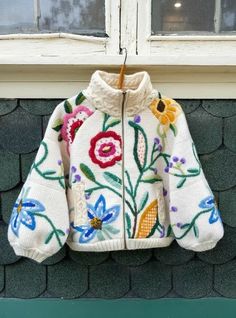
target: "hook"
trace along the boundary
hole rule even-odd
[[[123,48],[122,49],[121,47],[120,52],[123,52],[125,49],[125,58],[123,64],[121,66],[118,82],[118,88],[121,89],[122,89],[123,86],[124,76],[126,70],[126,66],[127,54],[128,52],[126,47]]]
[[[120,49],[120,51],[122,54],[124,50],[125,52],[125,58],[123,64],[125,65],[126,64],[127,56],[128,52],[126,47],[124,47]]]

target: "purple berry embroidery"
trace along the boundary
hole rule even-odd
[[[163,189],[163,195],[166,196],[167,195],[167,191],[164,187]]]
[[[178,209],[176,208],[178,207],[172,206],[171,209],[172,212],[177,212]]]
[[[174,162],[178,162],[179,160],[180,159],[176,156],[173,156],[173,160]]]
[[[140,123],[141,121],[141,119],[140,115],[135,115],[134,120],[135,123]]]
[[[157,137],[154,138],[154,142],[157,146],[160,142],[160,139]]]
[[[167,173],[169,172],[169,167],[165,167],[164,171]]]
[[[72,173],[75,173],[77,169],[75,168],[77,167],[73,166],[71,168]]]
[[[78,174],[77,174],[74,176],[76,181],[79,182],[81,181],[81,176]]]

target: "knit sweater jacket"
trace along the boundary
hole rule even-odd
[[[87,87],[71,97],[58,104],[50,118],[43,138],[25,182],[13,206],[8,229],[8,239],[16,254],[30,258],[40,263],[60,250],[66,242],[72,250],[95,252],[168,247],[174,239],[183,248],[195,251],[205,251],[213,248],[224,235],[224,229],[217,203],[206,179],[181,105],[173,99],[163,95],[153,86],[149,75],[145,70],[124,76],[123,90],[117,88],[119,74],[96,70],[92,75]]]

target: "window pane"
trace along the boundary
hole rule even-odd
[[[187,31],[214,31],[214,22],[215,0],[179,0],[181,1],[173,0],[152,0],[152,34],[163,33],[173,33]]]
[[[22,0],[18,1],[14,0],[0,0],[0,11],[1,15],[0,22],[0,34],[11,33],[21,33],[21,32],[25,33],[29,32],[36,31],[36,28],[34,14],[34,2],[31,0]]]
[[[222,13],[221,26],[221,30],[224,31],[236,31],[236,1],[234,0],[222,0]]]
[[[236,0],[158,0],[152,0],[152,34],[160,34],[203,33],[203,34],[208,32],[212,33],[219,32],[231,32],[236,31]]]
[[[41,16],[39,22],[40,30],[45,31],[79,33],[105,33],[105,0],[41,0]]]
[[[0,24],[0,34],[13,33],[25,33],[60,32],[65,32],[81,34],[90,34],[100,36],[105,36],[105,0],[22,0],[18,1],[14,0],[0,0],[0,11],[1,15]]]

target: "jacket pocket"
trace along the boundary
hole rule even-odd
[[[85,185],[83,181],[79,181],[81,182],[72,183],[72,186],[70,192],[70,200],[72,207],[71,213],[70,216],[70,222],[73,222],[74,226],[80,226],[85,224],[88,222],[87,211],[87,203],[85,195]]]
[[[163,182],[159,182],[155,183],[156,192],[157,206],[158,219],[160,223],[161,224],[165,223],[167,214],[166,212],[166,208],[165,201],[163,193]]]

